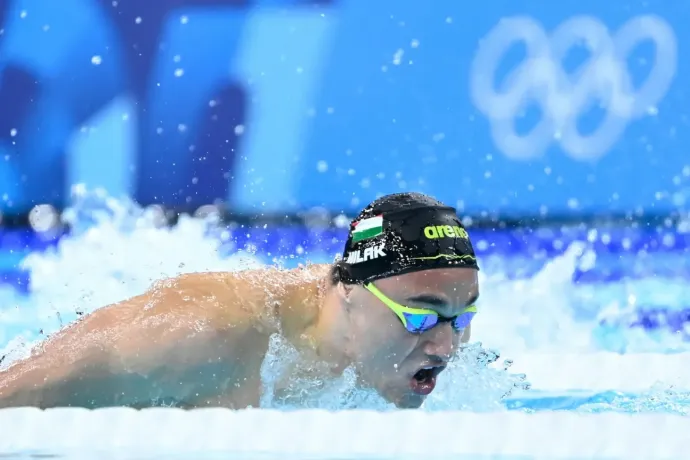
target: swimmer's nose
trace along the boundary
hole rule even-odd
[[[454,353],[457,342],[456,334],[449,322],[438,325],[425,333],[426,342],[424,345],[424,352],[428,355],[438,357],[447,362]]]

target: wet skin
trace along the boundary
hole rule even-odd
[[[370,386],[399,407],[418,407],[425,397],[410,390],[410,379],[422,366],[445,364],[461,341],[469,339],[469,330],[455,333],[447,322],[418,336],[408,333],[394,313],[362,286],[331,285],[328,266],[313,265],[295,270],[262,269],[241,272],[189,274],[156,283],[148,292],[123,302],[99,309],[51,337],[33,351],[31,356],[0,372],[0,407],[32,406],[44,408],[60,406],[98,407],[113,406],[147,407],[169,400],[182,407],[216,406],[238,408],[258,405],[261,390],[260,368],[268,348],[269,337],[274,333],[282,334],[306,355],[328,362],[334,374],[353,363],[358,369],[362,384]],[[388,296],[403,305],[433,309],[443,316],[452,316],[477,296],[477,272],[471,269],[453,268],[413,273],[376,281],[377,287]]]
[[[368,290],[358,286],[352,288],[352,303],[359,305],[352,313],[358,339],[352,358],[357,363],[362,379],[373,386],[387,399],[400,407],[420,407],[426,395],[412,391],[410,383],[414,375],[424,367],[433,366],[438,367],[435,372],[442,371],[456,351],[461,340],[468,341],[470,330],[456,332],[449,322],[442,322],[432,329],[421,334],[411,334],[405,329],[397,316]],[[442,318],[450,318],[459,314],[463,308],[475,302],[478,297],[477,270],[461,268],[451,268],[422,271],[380,280],[374,283],[385,295],[400,304],[407,306],[435,310]]]

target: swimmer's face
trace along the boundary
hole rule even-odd
[[[402,408],[417,408],[434,388],[436,375],[444,370],[451,356],[455,353],[463,333],[453,329],[450,322],[441,322],[433,328],[420,334],[411,334],[403,325],[395,313],[364,287],[357,286],[352,289],[350,297],[351,305],[350,314],[352,327],[351,338],[352,353],[364,383],[373,387],[389,401]],[[478,279],[476,270],[467,268],[448,268],[415,272],[375,281],[374,285],[390,299],[404,306],[434,310],[443,318],[454,317],[467,306],[475,302],[478,296]],[[432,366],[432,370],[419,373],[423,368]]]

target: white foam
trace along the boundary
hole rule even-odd
[[[604,337],[597,334],[599,305],[621,301],[620,310],[637,302],[654,304],[657,296],[675,295],[683,291],[682,282],[670,290],[668,280],[644,280],[616,285],[614,290],[599,286],[578,286],[572,282],[572,274],[586,248],[581,244],[573,244],[562,257],[554,258],[537,274],[527,279],[508,279],[497,270],[482,270],[480,312],[473,325],[473,339],[501,352],[502,359],[510,359],[514,363],[507,373],[499,370],[500,361],[488,368],[471,361],[483,352],[477,348],[463,365],[450,368],[439,381],[439,386],[425,406],[433,410],[493,410],[503,407],[501,397],[522,386],[522,380],[511,373],[524,373],[534,389],[558,392],[562,390],[629,391],[649,390],[658,382],[678,388],[690,388],[690,370],[682,364],[690,358],[689,354],[666,355],[654,354],[620,355],[599,352],[603,340],[613,343],[616,350],[666,352],[670,350],[689,350],[678,334],[615,329]],[[32,288],[29,301],[19,306],[12,297],[0,298],[0,355],[6,355],[1,367],[27,355],[30,345],[78,317],[77,312],[88,313],[105,305],[143,292],[154,280],[190,271],[237,270],[269,262],[267,253],[256,256],[239,247],[230,248],[245,251],[231,258],[224,258],[219,239],[208,235],[209,226],[203,219],[184,217],[174,229],[161,228],[156,209],[143,210],[127,200],[114,200],[101,191],[89,192],[77,187],[75,191],[75,205],[62,217],[72,224],[75,231],[70,237],[63,239],[55,250],[31,255],[24,260],[23,267],[31,270]],[[332,391],[332,398],[318,398],[318,405],[308,407],[343,407],[339,398],[341,388],[349,388],[346,382]],[[483,261],[489,267],[493,261],[499,267],[507,261],[497,256]],[[368,400],[359,407],[375,408]],[[271,407],[273,403],[269,398],[264,407]],[[278,358],[285,359],[284,353],[277,353]]]
[[[514,363],[511,367],[511,372],[525,373],[533,388],[555,391],[577,389],[601,391],[611,390],[626,391],[645,391],[657,384],[673,385],[678,388],[690,388],[690,352],[666,355],[658,354],[618,354],[601,352],[584,354],[534,353],[512,356]]]
[[[354,411],[330,412],[315,410],[300,411],[201,409],[189,411],[162,408],[138,411],[125,408],[102,409],[93,411],[82,409],[55,409],[43,411],[31,408],[0,409],[0,453],[35,451],[45,453],[106,451],[111,459],[116,452],[135,454],[139,457],[172,453],[177,456],[194,453],[200,459],[207,453],[222,452],[242,458],[263,454],[263,458],[286,458],[290,456],[328,458],[396,458],[419,455],[428,458],[456,458],[460,455],[527,455],[538,458],[684,458],[687,453],[687,434],[690,430],[690,419],[674,415],[577,414],[564,412],[520,413],[484,413],[399,411],[395,412]]]

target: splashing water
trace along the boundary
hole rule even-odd
[[[670,307],[681,305],[689,295],[681,282],[653,277],[602,284],[574,284],[573,273],[592,269],[599,256],[588,240],[572,242],[559,257],[545,259],[540,269],[530,276],[514,277],[503,268],[516,263],[501,255],[486,256],[480,278],[482,289],[480,312],[473,324],[473,340],[482,340],[467,346],[439,379],[437,388],[424,405],[427,410],[459,409],[481,411],[509,408],[536,410],[540,406],[518,398],[529,388],[530,376],[511,372],[511,362],[483,345],[501,350],[503,356],[543,353],[584,353],[583,358],[597,351],[669,353],[688,350],[688,342],[672,331],[652,334],[640,329],[630,329],[626,323],[639,303],[662,303]],[[78,187],[74,196],[74,205],[62,215],[73,230],[53,248],[28,255],[20,266],[31,273],[31,290],[27,298],[5,289],[0,291],[0,356],[5,356],[0,368],[26,355],[34,344],[83,314],[143,292],[157,279],[195,271],[242,270],[275,262],[288,267],[314,256],[313,262],[331,262],[339,248],[308,252],[300,245],[281,255],[257,253],[252,245],[240,245],[234,235],[251,232],[247,227],[220,228],[213,216],[202,218],[182,216],[174,228],[164,227],[157,207],[142,209],[129,200],[115,200],[101,191],[88,192]],[[267,389],[261,402],[262,407],[320,407],[334,409],[364,407],[388,410],[392,408],[369,390],[357,389],[355,373],[349,368],[341,378],[326,382],[314,378],[292,382],[288,394],[276,394],[272,386],[279,371],[298,358],[296,350],[275,335],[261,373]],[[569,400],[562,407],[586,411],[617,410],[632,411],[659,410],[686,413],[690,404],[689,392],[663,384],[634,395],[611,391]],[[552,372],[569,372],[565,368]]]

